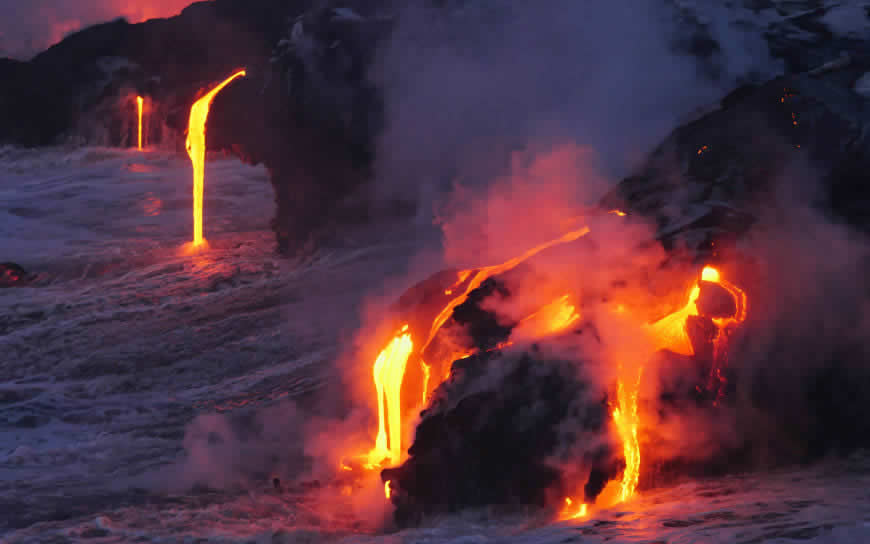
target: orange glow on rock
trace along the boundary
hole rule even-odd
[[[246,76],[246,70],[239,70],[214,88],[204,96],[195,102],[191,108],[190,113],[188,131],[186,142],[186,148],[193,167],[193,246],[196,247],[204,244],[203,231],[204,171],[206,151],[205,127],[211,103],[216,95],[231,82],[237,78]]]
[[[388,480],[385,482],[384,489],[386,499],[390,499],[391,495],[391,487],[390,489],[391,480]]]

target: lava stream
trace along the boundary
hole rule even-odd
[[[190,111],[188,132],[186,142],[186,148],[193,166],[193,216],[194,224],[193,247],[199,246],[204,243],[203,232],[203,206],[204,184],[204,171],[206,150],[205,127],[211,103],[216,95],[226,86],[236,78],[246,76],[245,69],[238,71],[218,85],[208,93],[193,104]]]
[[[375,363],[373,371],[378,400],[379,427],[375,447],[368,453],[368,466],[372,468],[380,466],[385,460],[392,464],[398,463],[401,458],[401,387],[408,359],[413,349],[413,343],[408,329],[408,325],[404,325],[401,331],[379,355]]]
[[[613,416],[618,432],[623,443],[623,450],[626,466],[624,470],[619,497],[621,503],[634,495],[639,481],[641,456],[638,438],[638,408],[637,397],[643,370],[642,367],[638,372],[637,380],[631,391],[626,391],[622,378],[618,381],[617,390],[618,405],[613,412]]]
[[[138,124],[138,150],[143,150],[143,116],[144,98],[141,96],[137,96]]]

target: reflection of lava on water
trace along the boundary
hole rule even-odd
[[[143,210],[145,215],[149,217],[155,217],[161,214],[163,206],[162,200],[154,195],[154,194],[150,192],[146,194],[143,204]]]

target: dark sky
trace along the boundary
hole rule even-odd
[[[8,56],[21,59],[26,59],[61,39],[70,32],[92,24],[124,16],[132,22],[138,22],[149,18],[170,16],[178,13],[195,0],[0,0],[0,57]]]

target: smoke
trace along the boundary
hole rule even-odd
[[[122,17],[133,23],[155,18],[169,17],[178,13],[193,1],[189,0],[150,0],[146,2],[135,0],[41,0],[34,2],[22,2],[18,0],[0,0],[0,57],[26,59],[63,39],[67,35],[90,25],[107,21]]]
[[[204,486],[215,489],[242,488],[261,484],[273,478],[278,478],[283,481],[292,481],[310,469],[310,462],[305,457],[303,441],[305,419],[293,403],[284,402],[258,411],[236,412],[228,414],[212,413],[199,415],[187,426],[182,443],[184,454],[177,463],[167,470],[158,480],[161,486],[173,489],[183,489],[195,486]]]
[[[867,317],[870,306],[870,284],[867,273],[870,262],[870,244],[864,234],[834,220],[811,202],[817,202],[822,185],[802,163],[783,171],[778,181],[776,194],[757,228],[751,232],[742,251],[756,257],[752,314],[738,352],[737,388],[739,399],[736,425],[745,430],[746,436],[764,461],[801,460],[832,451],[845,450],[867,444],[869,409],[863,398],[870,383],[870,372],[866,364],[870,351],[867,341],[870,329]]]
[[[493,0],[477,2],[451,2],[436,11],[413,2],[405,11],[374,75],[385,91],[386,128],[378,146],[378,190],[387,195],[421,200],[424,216],[454,182],[477,188],[504,174],[512,150],[543,150],[569,142],[595,152],[603,174],[611,180],[627,173],[682,117],[722,96],[747,70],[754,70],[768,58],[753,42],[741,49],[743,41],[726,26],[717,29],[716,38],[729,44],[719,59],[726,75],[716,80],[707,77],[699,59],[680,52],[672,45],[681,31],[671,5],[655,0],[605,2],[559,0],[545,3]]]

